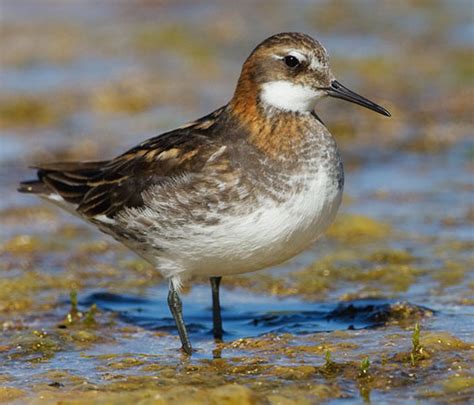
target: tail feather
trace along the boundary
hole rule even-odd
[[[29,180],[31,181],[27,181],[21,182],[17,190],[20,192],[24,193],[37,194],[47,194],[51,192],[51,191],[48,186],[41,181],[39,180]]]
[[[73,204],[79,204],[91,187],[88,183],[95,178],[101,173],[101,168],[108,162],[100,161],[98,162],[66,162],[42,164],[34,167],[37,171],[37,179],[21,182],[18,191],[23,193],[38,194],[42,196],[58,195],[67,202]]]

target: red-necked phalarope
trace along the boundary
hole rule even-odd
[[[344,180],[343,167],[335,140],[314,112],[315,103],[322,97],[330,96],[354,102],[386,116],[391,116],[384,108],[347,89],[337,81],[329,69],[327,52],[317,41],[302,33],[281,33],[268,38],[256,47],[245,62],[233,97],[229,103],[204,117],[177,129],[147,140],[116,158],[97,162],[80,162],[41,164],[36,166],[38,179],[22,183],[18,191],[36,194],[81,217],[124,244],[151,263],[169,282],[168,302],[178,328],[183,350],[190,355],[192,350],[182,315],[182,306],[179,291],[182,282],[191,275],[210,276],[213,300],[214,335],[217,340],[223,337],[219,300],[219,285],[222,276],[255,271],[280,263],[298,254],[314,242],[334,219],[341,201]]]

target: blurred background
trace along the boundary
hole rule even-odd
[[[105,352],[93,335],[64,344],[65,338],[49,332],[52,343],[32,332],[52,329],[69,311],[68,293],[77,290],[84,310],[95,302],[103,309],[97,316],[107,319],[106,310],[124,315],[110,331],[115,351],[169,353],[177,344],[165,305],[165,287],[153,269],[84,223],[36,199],[16,192],[17,183],[33,175],[27,166],[42,161],[110,158],[147,138],[198,118],[226,103],[232,95],[243,61],[259,42],[278,31],[301,31],[318,39],[329,51],[332,70],[342,84],[386,107],[393,114],[390,120],[339,100],[323,100],[316,109],[340,145],[346,169],[345,197],[337,222],[317,245],[287,264],[265,272],[224,280],[223,301],[236,304],[226,313],[242,320],[229,326],[230,340],[277,331],[293,333],[297,323],[305,334],[318,330],[347,329],[352,319],[330,327],[319,319],[284,317],[251,330],[247,324],[289,296],[294,309],[326,311],[316,302],[344,303],[379,298],[382,306],[396,302],[408,303],[398,315],[409,323],[373,330],[344,358],[358,361],[369,352],[377,364],[382,336],[400,336],[392,344],[400,353],[408,350],[414,318],[439,340],[439,334],[457,350],[468,350],[464,341],[473,335],[474,157],[473,125],[474,7],[472,0],[386,0],[206,1],[150,0],[120,1],[0,0],[0,317],[5,337],[0,344],[0,359],[8,360],[0,371],[0,382],[8,381],[5,399],[22,398],[30,390],[17,385],[27,372],[36,391],[61,378],[72,385],[70,377],[37,377],[64,367],[57,354],[76,360],[75,373],[96,383],[103,377],[98,364],[74,357],[77,350],[89,350],[92,357]],[[430,395],[449,395],[460,400],[472,386],[472,375],[462,370],[452,375],[454,359],[460,354],[437,346],[426,369],[423,380],[402,380],[416,387],[411,391],[376,386],[381,399],[419,396]],[[200,303],[187,314],[198,327],[193,332],[201,340],[202,358],[212,357],[212,342],[207,332],[208,286],[197,286],[184,301]],[[368,394],[346,376],[331,382],[340,388],[313,394],[328,398]],[[239,313],[242,295],[259,310]],[[323,351],[304,355],[307,362],[320,363]],[[227,349],[254,356],[254,345]],[[260,354],[269,365],[282,353]],[[127,346],[121,339],[128,333],[134,336],[135,346]],[[296,387],[284,377],[272,375],[285,387]],[[33,360],[42,365],[37,370],[24,366]],[[435,316],[425,320],[425,305]],[[359,320],[361,329],[374,324]],[[136,305],[136,296],[148,300]],[[284,364],[294,368],[293,359]]]

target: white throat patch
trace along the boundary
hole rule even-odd
[[[323,91],[318,91],[306,86],[294,84],[289,81],[282,80],[264,83],[260,94],[261,100],[268,105],[282,110],[295,112],[308,113],[313,110],[318,99],[324,95]]]

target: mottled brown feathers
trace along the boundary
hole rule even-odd
[[[42,194],[57,194],[70,203],[77,205],[77,211],[88,218],[98,215],[112,216],[125,207],[140,206],[143,202],[142,193],[155,184],[160,184],[174,177],[191,172],[199,172],[212,154],[216,152],[221,145],[213,143],[212,138],[201,132],[202,121],[207,131],[212,124],[213,116],[218,116],[218,111],[193,124],[185,129],[181,129],[150,139],[112,160],[99,162],[84,162],[54,163],[38,165],[38,180],[21,183],[19,191]]]

